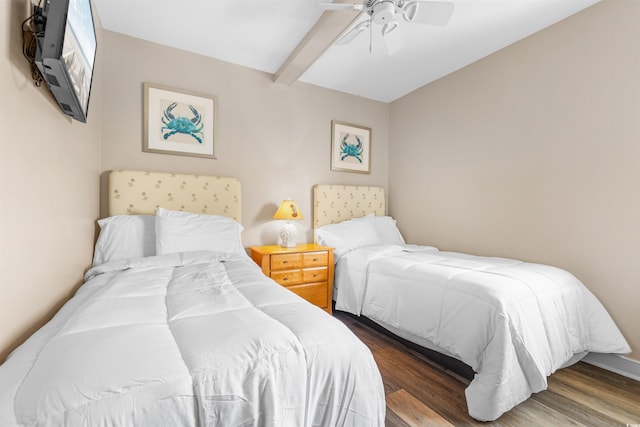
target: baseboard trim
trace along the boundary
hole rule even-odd
[[[638,381],[640,381],[640,362],[621,355],[600,353],[590,353],[581,360],[585,362],[597,366],[601,368]]]

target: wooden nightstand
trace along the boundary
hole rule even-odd
[[[250,247],[251,257],[262,269],[263,273],[291,291],[331,314],[334,267],[333,248],[326,247],[314,244],[300,244],[293,248],[283,248],[278,245],[258,246]]]

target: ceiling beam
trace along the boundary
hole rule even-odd
[[[274,75],[274,82],[288,86],[295,82],[337,39],[360,15],[362,11],[342,10],[336,11],[325,11],[321,16],[316,23],[297,46]],[[341,3],[344,1],[337,1],[334,3]]]

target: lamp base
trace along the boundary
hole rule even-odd
[[[281,247],[286,248],[291,248],[296,247],[296,243],[295,239],[297,234],[297,230],[295,226],[291,222],[287,221],[283,226],[280,231]]]

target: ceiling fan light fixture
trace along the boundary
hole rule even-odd
[[[393,2],[384,0],[372,6],[371,15],[373,20],[376,24],[383,25],[393,21],[395,17],[396,8]]]
[[[394,20],[394,21],[384,24],[383,28],[382,29],[382,34],[383,36],[388,34],[395,30],[398,26],[399,25],[397,21]]]
[[[346,3],[320,3],[324,8],[329,10],[346,9],[358,6],[358,10],[363,10],[368,19],[359,23],[341,35],[335,43],[337,45],[345,45],[354,39],[365,30],[369,29],[369,51],[372,52],[373,29],[373,23],[381,26],[381,34],[388,54],[395,52],[401,48],[404,43],[403,30],[396,30],[400,25],[397,15],[401,15],[404,20],[409,23],[425,24],[435,26],[443,26],[448,23],[452,15],[455,5],[452,0],[360,0],[359,5]]]

